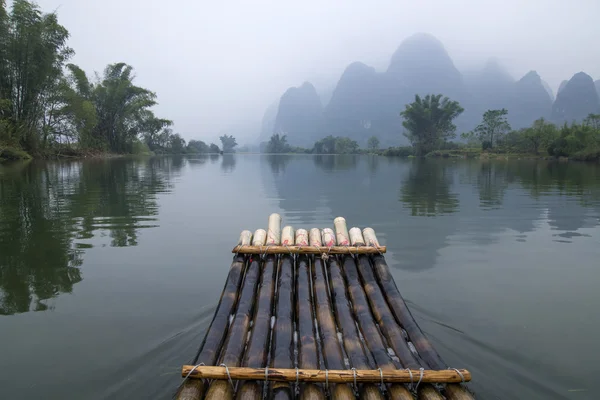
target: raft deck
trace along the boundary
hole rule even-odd
[[[223,292],[211,323],[192,365],[183,365],[182,372],[183,382],[177,395],[178,400],[219,399],[344,399],[387,399],[465,400],[474,398],[463,384],[471,380],[470,371],[452,368],[445,364],[419,327],[399,292],[384,258],[386,247],[380,245],[372,228],[347,230],[345,218],[339,217],[334,220],[335,231],[329,228],[297,229],[287,226],[281,229],[281,218],[277,213],[269,217],[268,230],[243,231],[238,242]]]

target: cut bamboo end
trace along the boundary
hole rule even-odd
[[[254,234],[252,242],[253,247],[254,246],[260,246],[264,245],[266,241],[267,233],[264,229],[257,229]]]
[[[281,242],[281,217],[278,213],[274,213],[269,216],[268,225],[267,240],[267,244],[272,245],[279,245]]]
[[[248,230],[244,230],[243,232],[242,230],[238,243],[238,245],[242,245],[242,246],[246,245],[250,245],[252,237],[252,232]]]
[[[294,228],[291,226],[285,226],[282,231],[281,237],[282,245],[287,246],[293,245],[295,244],[294,239]]]
[[[334,218],[334,225],[336,233],[337,244],[343,246],[349,245],[350,244],[348,231],[345,218],[341,217]]]
[[[304,229],[298,229],[296,232],[295,241],[296,245],[301,246],[308,246],[309,244],[309,236],[308,232]]]
[[[380,383],[383,379],[383,383],[414,383],[415,379],[420,379],[421,383],[456,383],[471,380],[471,373],[466,369],[452,370],[407,370],[339,370],[293,369],[269,368],[268,370],[261,368],[202,366],[184,365],[182,369],[182,376],[194,379],[241,380],[275,381],[282,382],[308,382],[323,383],[327,381],[331,383],[353,383],[354,381],[364,383]]]
[[[335,235],[332,229],[328,228],[324,228],[322,231],[322,242],[324,246],[331,247],[336,245],[336,242]]]
[[[361,231],[359,227],[352,227],[349,232],[350,242],[352,246],[365,246],[365,242]]]
[[[345,246],[335,246],[331,247],[321,246],[299,246],[295,245],[291,246],[268,245],[266,246],[236,246],[231,253],[248,254],[330,254],[379,254],[386,253],[387,247],[385,246],[374,247],[366,246],[359,247]]]
[[[375,234],[375,232],[372,228],[366,227],[368,228],[363,229],[363,236],[365,241],[367,245],[376,247],[380,245]]]
[[[316,228],[312,228],[310,231],[309,236],[310,246],[316,247],[320,247],[322,246],[321,233],[320,229]]]

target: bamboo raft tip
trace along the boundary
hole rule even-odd
[[[301,228],[295,230],[293,226],[288,225],[281,228],[282,217],[277,213],[273,213],[269,216],[267,229],[258,229],[253,233],[249,230],[242,231],[237,245],[232,249],[232,253],[241,254],[384,254],[387,250],[386,246],[381,246],[373,229],[369,227],[364,228],[354,227],[348,230],[345,217],[337,216],[333,221],[334,230],[328,227],[307,229]]]
[[[218,306],[193,365],[183,365],[181,373],[184,381],[177,396],[178,400],[261,399],[264,392],[270,398],[294,399],[293,383],[302,384],[301,393],[314,389],[315,398],[324,398],[323,388],[333,398],[354,399],[361,387],[369,392],[372,399],[382,399],[386,396],[379,391],[386,387],[393,398],[412,399],[414,394],[419,399],[442,400],[474,400],[473,396],[461,384],[471,381],[471,373],[465,369],[449,368],[442,360],[416,322],[397,288],[383,255],[388,248],[381,245],[373,227],[348,227],[345,217],[338,216],[333,221],[333,227],[295,228],[291,225],[282,226],[282,216],[273,212],[269,217],[266,229],[244,230],[232,251],[235,255]],[[234,385],[233,381],[243,381],[242,385]]]

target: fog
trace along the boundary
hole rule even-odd
[[[502,2],[481,0],[357,1],[343,0],[282,2],[258,0],[253,1],[131,0],[37,0],[44,11],[57,10],[60,22],[71,32],[70,45],[76,52],[73,62],[90,72],[101,72],[107,63],[123,61],[135,67],[138,84],[157,92],[158,98],[157,115],[175,120],[175,130],[187,139],[197,138],[214,142],[222,130],[233,133],[241,144],[255,142],[261,119],[266,108],[280,97],[288,87],[311,81],[320,92],[332,90],[345,67],[353,61],[361,61],[380,70],[386,68],[392,54],[404,38],[418,32],[428,32],[440,39],[460,70],[470,69],[483,64],[489,57],[496,57],[516,79],[534,68],[556,93],[560,81],[582,70],[600,80],[600,53],[598,49],[600,0],[506,0]]]

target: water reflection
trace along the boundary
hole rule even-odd
[[[321,169],[328,172],[344,170],[348,170],[355,169],[358,163],[359,157],[358,155],[345,155],[315,155],[313,158],[315,165]]]
[[[27,165],[2,167],[0,178],[0,282],[0,314],[6,315],[48,309],[45,301],[62,293],[70,293],[74,285],[83,279],[79,268],[82,264],[84,251],[101,241],[98,234],[106,232],[110,240],[110,247],[137,246],[139,230],[155,226],[158,209],[156,194],[169,191],[171,187],[170,178],[181,169],[184,161],[171,158],[152,158],[144,160],[119,159],[111,160],[92,160],[83,162],[31,163]]]
[[[278,175],[284,172],[287,165],[290,161],[293,156],[289,155],[279,154],[269,154],[265,156],[273,174]]]
[[[400,198],[407,208],[411,209],[411,215],[416,216],[432,216],[452,213],[457,211],[459,203],[456,194],[451,192],[450,187],[453,182],[453,174],[454,166],[435,160],[416,160],[411,167],[408,176],[402,185]]]
[[[221,166],[221,170],[227,173],[233,172],[235,168],[236,164],[236,159],[235,155],[231,154],[224,154],[223,156],[222,154]]]

